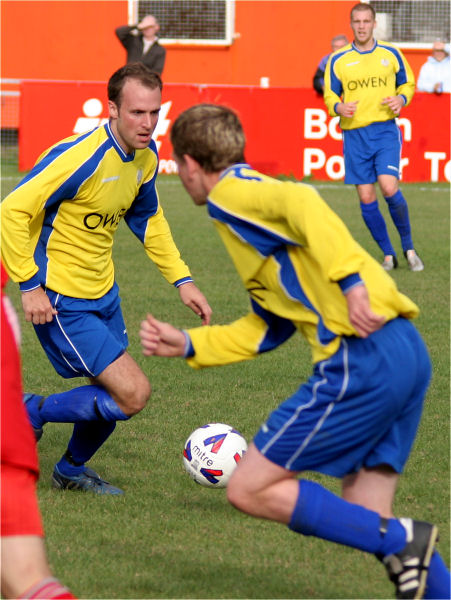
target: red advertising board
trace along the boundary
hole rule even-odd
[[[294,88],[262,88],[255,86],[234,86],[166,84],[163,91],[162,109],[154,137],[159,148],[160,160],[160,172],[168,173],[175,172],[169,135],[170,125],[180,112],[192,105],[203,102],[227,105],[237,111],[241,118],[247,139],[246,160],[258,169],[272,175],[292,175],[299,179],[310,176],[319,180],[340,180],[344,176],[341,135],[337,118],[329,118],[322,99],[313,90]],[[105,82],[26,81],[22,83],[21,94],[19,140],[19,169],[29,171],[42,151],[63,138],[89,130],[109,118]],[[404,136],[402,177],[404,181],[451,181],[450,142],[450,94],[439,96],[417,93],[409,107],[405,108],[398,121]]]

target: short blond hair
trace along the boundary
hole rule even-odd
[[[205,171],[210,173],[220,171],[233,164],[244,162],[245,135],[239,118],[232,110],[224,106],[209,104],[200,104],[191,107],[180,114],[175,121],[170,132],[170,137],[174,152],[181,160],[185,154],[195,159]]]

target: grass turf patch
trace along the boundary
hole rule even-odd
[[[130,339],[130,352],[150,379],[154,391],[146,409],[127,423],[119,423],[114,433],[89,464],[105,478],[126,491],[125,497],[106,498],[71,492],[59,492],[49,487],[53,466],[64,451],[71,432],[70,424],[48,424],[39,446],[41,474],[38,491],[46,532],[49,555],[54,572],[82,598],[393,598],[393,589],[382,566],[370,555],[312,538],[298,536],[277,524],[252,519],[235,511],[227,502],[224,490],[205,489],[193,483],[182,467],[183,444],[191,431],[206,422],[221,421],[237,427],[249,441],[269,412],[296,389],[311,373],[310,352],[301,336],[294,336],[285,345],[250,362],[199,371],[190,370],[183,361],[142,357],[138,336],[139,323],[148,311],[181,327],[196,326],[199,319],[180,303],[177,290],[167,284],[123,222],[116,235],[114,255],[123,308]],[[424,273],[409,272],[384,201],[379,201],[395,246],[399,253],[400,267],[392,273],[400,289],[420,305],[421,316],[415,321],[431,352],[434,373],[415,447],[400,483],[395,514],[432,521],[440,526],[441,538],[438,548],[449,565],[449,186],[438,184],[402,184],[402,189],[408,201],[416,247],[426,266]],[[159,177],[160,198],[176,242],[197,283],[214,309],[214,323],[227,323],[248,311],[248,297],[204,209],[193,206],[175,175]],[[7,290],[19,311],[23,333],[22,355],[25,389],[46,395],[83,384],[81,380],[63,380],[53,371],[29,324],[24,322],[17,287],[10,282]],[[356,239],[374,256],[383,259],[362,221],[354,188],[340,184],[318,183],[320,194],[343,219]],[[19,176],[11,170],[3,186],[3,196],[18,182]],[[313,478],[338,493],[338,481],[313,474]]]

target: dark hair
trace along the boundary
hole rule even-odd
[[[177,117],[171,129],[170,137],[174,152],[182,160],[185,153],[195,159],[205,171],[210,173],[220,171],[233,164],[244,162],[245,136],[238,116],[230,109],[224,106],[209,104],[200,104],[188,108]]]
[[[370,4],[360,2],[352,7],[350,15],[351,15],[351,20],[352,20],[354,12],[361,11],[369,10],[372,14],[374,20],[376,18],[376,14],[373,6]]]
[[[108,82],[108,99],[113,102],[119,107],[121,102],[121,93],[126,80],[129,79],[134,79],[139,81],[142,85],[151,89],[158,89],[162,90],[163,85],[159,74],[151,70],[141,62],[132,62],[120,68],[112,74]]]

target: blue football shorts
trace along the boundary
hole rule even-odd
[[[368,126],[349,130],[343,130],[343,149],[345,168],[345,184],[364,184],[375,183],[379,175],[387,174],[392,175],[399,179],[399,173],[402,145],[402,134],[394,119],[389,121],[373,123]]]
[[[291,471],[315,471],[341,478],[347,474],[359,471],[363,467],[372,467],[384,464],[390,465],[396,472],[401,473],[409,455],[422,413],[423,402],[431,375],[431,365],[426,347],[415,327],[407,319],[397,318],[367,338],[344,337],[338,351],[329,359],[317,363],[310,379],[272,413],[255,436],[254,443],[261,453],[272,462]]]
[[[102,297],[94,300],[74,298],[62,295],[47,289],[46,292],[52,304],[58,311],[52,322],[34,326],[35,330],[40,342],[55,370],[64,378],[81,377],[91,377],[99,375],[106,367],[123,354],[128,346],[128,337],[120,305],[119,289],[116,282],[109,292]]]

